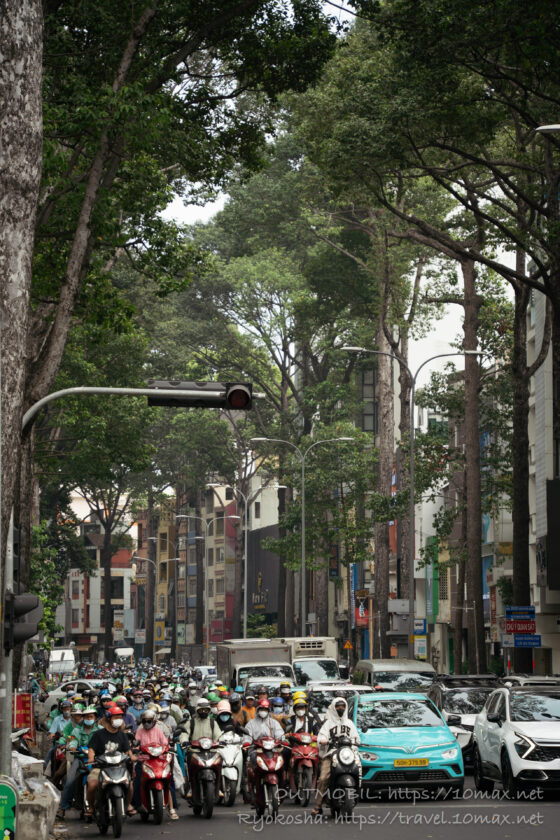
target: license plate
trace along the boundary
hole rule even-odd
[[[415,759],[394,759],[394,767],[414,767],[429,766],[429,759],[425,758],[419,758]]]

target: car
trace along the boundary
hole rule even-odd
[[[369,685],[371,689],[381,688],[387,691],[391,690],[401,692],[426,692],[437,676],[435,669],[429,663],[418,660],[413,660],[394,658],[393,659],[361,660],[355,666],[353,678],[354,684],[360,684]]]
[[[491,792],[496,782],[501,782],[504,790],[510,797],[515,797],[520,789],[551,788],[560,790],[560,687],[503,687],[496,689],[489,697],[476,719],[474,733],[473,777],[477,790]]]
[[[100,690],[103,685],[107,685],[109,691],[113,696],[116,692],[116,687],[114,683],[99,679],[85,679],[79,678],[63,682],[50,692],[43,701],[36,700],[35,705],[35,713],[39,724],[43,723],[48,716],[52,708],[57,705],[60,700],[65,698],[70,691],[74,691],[81,695],[88,690]]]
[[[464,768],[461,748],[441,714],[429,698],[418,692],[388,692],[378,691],[374,693],[359,694],[351,704],[351,714],[361,738],[359,749],[362,765],[362,785],[366,788],[384,790],[396,788],[407,789],[445,790],[458,797],[462,795],[464,784]]]
[[[539,686],[543,687],[550,686],[556,686],[560,687],[560,678],[555,677],[532,675],[520,675],[512,674],[503,677],[502,683],[507,686]]]
[[[438,709],[450,727],[461,747],[465,765],[472,766],[473,733],[476,716],[483,707],[488,697],[499,684],[497,676],[490,674],[482,675],[439,675],[437,679],[428,690],[427,695]]]
[[[282,684],[289,683],[292,692],[296,690],[296,686],[294,685],[293,681],[285,678],[269,678],[260,679],[248,678],[243,685],[243,691],[245,695],[248,690],[256,694],[257,689],[262,686],[266,687],[270,697],[276,694]]]
[[[350,683],[336,684],[337,685],[316,683],[310,689],[309,684],[305,689],[307,695],[310,709],[316,713],[322,721],[324,720],[327,709],[336,696],[343,696],[348,702],[358,694],[371,693],[370,687],[362,685],[354,685]]]

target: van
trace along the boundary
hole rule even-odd
[[[114,654],[115,662],[117,665],[134,667],[135,662],[134,657],[134,649],[131,647],[125,647],[121,648],[115,649]]]
[[[423,692],[427,691],[437,675],[435,669],[429,663],[418,660],[391,658],[392,659],[360,660],[355,667],[353,675],[353,682],[357,684],[383,688],[390,691]]]
[[[76,676],[77,670],[75,652],[73,648],[55,648],[50,651],[49,656],[48,674],[52,677],[57,675],[62,679],[68,679]]]

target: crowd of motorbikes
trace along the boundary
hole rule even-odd
[[[60,737],[55,737],[45,763],[52,781],[63,791],[63,802],[77,810],[83,819],[95,821],[100,834],[106,834],[110,826],[114,837],[120,837],[125,819],[138,814],[141,820],[161,824],[167,809],[172,819],[177,819],[177,794],[184,796],[194,815],[211,819],[215,806],[232,807],[240,797],[255,810],[256,816],[275,819],[282,803],[287,799],[304,807],[310,806],[318,782],[321,760],[330,760],[330,770],[322,794],[333,815],[350,815],[359,796],[362,773],[356,739],[329,729],[326,739],[319,719],[306,715],[311,724],[302,728],[294,711],[307,710],[307,697],[292,698],[285,689],[283,709],[271,705],[265,688],[257,697],[240,698],[220,684],[206,684],[191,674],[169,687],[164,675],[155,673],[148,683],[128,674],[116,700],[102,687],[98,696],[80,697],[68,695],[52,712],[45,726],[57,735],[56,713],[61,712],[63,726],[70,706],[71,716]],[[79,707],[82,699],[91,725],[92,702],[99,701],[94,729],[126,734],[126,741],[107,740],[103,752],[92,753],[93,735],[87,743],[81,743],[83,713]],[[13,748],[30,754],[33,749],[25,729],[12,733]],[[147,743],[148,724],[152,723],[166,735],[157,743]],[[233,718],[231,696],[236,713],[242,698],[245,727]],[[169,706],[176,711],[172,728],[162,722],[169,718]],[[201,711],[209,706],[210,731]],[[251,730],[252,719],[258,720],[258,738]],[[92,777],[96,780],[95,792],[90,803]],[[320,798],[314,813],[322,813]],[[203,727],[203,734],[197,735],[197,725]],[[270,733],[266,731],[267,720],[271,721]],[[142,709],[137,701],[142,691]],[[277,724],[272,727],[271,711]],[[70,723],[76,727],[68,734]]]

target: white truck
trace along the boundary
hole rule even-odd
[[[335,637],[287,637],[279,640],[289,646],[292,665],[298,685],[305,685],[310,682],[335,682],[342,679],[337,660],[338,656],[337,643]]]
[[[272,677],[284,678],[296,682],[291,663],[291,651],[288,645],[277,639],[231,639],[218,644],[216,650],[218,675],[224,684],[233,688],[243,684],[248,677],[254,679]]]
[[[57,676],[63,679],[69,679],[76,675],[77,669],[75,650],[72,648],[52,648],[49,654],[48,675],[52,677]]]

